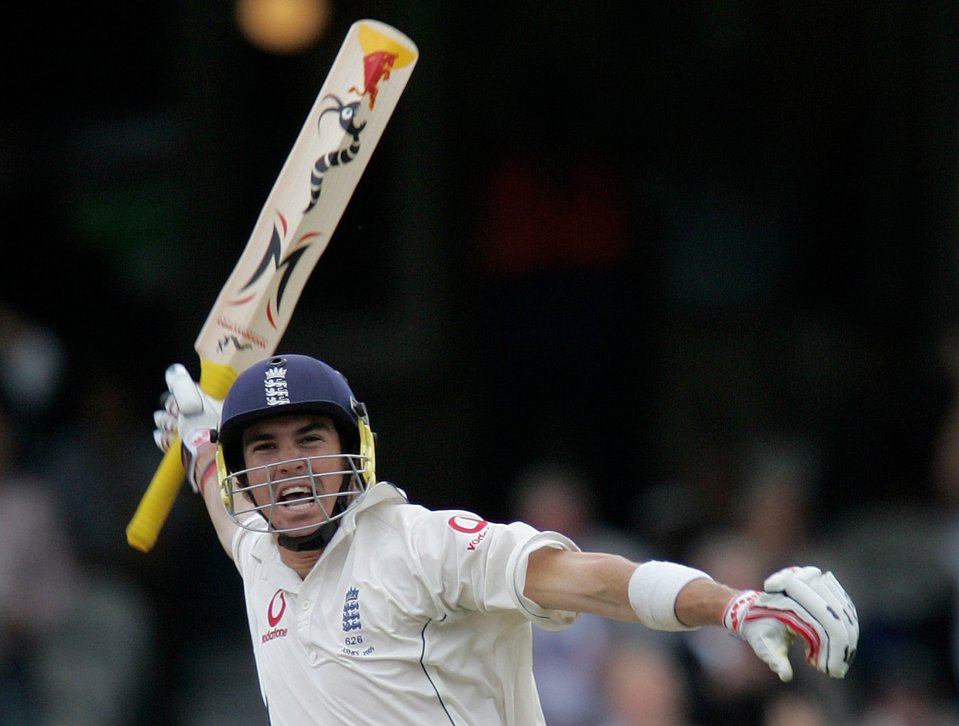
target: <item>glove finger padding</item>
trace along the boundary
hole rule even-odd
[[[181,364],[171,364],[164,375],[170,394],[167,400],[167,405],[170,406],[170,398],[180,414],[188,416],[200,413],[204,407],[203,395],[185,367]]]
[[[860,630],[858,613],[851,598],[831,572],[825,572],[822,579],[822,584],[835,598],[838,605],[837,613],[846,633],[846,639],[840,648],[838,640],[836,647],[832,648],[829,657],[829,673],[841,678],[845,676],[856,655]]]
[[[859,633],[858,616],[851,599],[831,572],[823,573],[817,567],[795,567],[781,570],[767,578],[764,584],[766,595],[781,594],[788,603],[776,603],[792,614],[784,623],[804,640],[806,661],[818,670],[836,678],[844,677],[855,655]]]
[[[778,621],[772,619],[768,619],[763,621],[752,624],[750,636],[747,640],[756,654],[784,682],[790,682],[793,677],[793,670],[788,657],[788,650],[793,637],[788,628]]]
[[[823,582],[824,586],[832,592],[841,606],[840,616],[848,625],[848,629],[853,647],[853,652],[857,646],[860,629],[858,613],[854,603],[849,595],[831,572],[824,573]]]
[[[177,433],[177,416],[171,413],[166,409],[162,409],[154,412],[154,422],[155,426],[154,435],[154,440],[161,452],[165,453],[169,447],[173,438]]]
[[[746,641],[760,659],[785,683],[793,678],[793,671],[788,658],[788,649],[795,636],[793,630],[788,627],[781,614],[779,604],[787,599],[779,595],[770,595],[752,589],[740,593],[731,599],[724,612],[723,621],[724,627],[735,635]]]

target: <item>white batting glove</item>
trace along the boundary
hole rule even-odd
[[[843,678],[855,656],[859,634],[858,614],[851,599],[831,572],[824,573],[817,567],[786,567],[767,578],[762,592],[753,590],[741,592],[729,601],[722,620],[725,628],[747,642],[758,656],[786,683],[792,679],[793,671],[788,658],[788,647],[797,636],[804,641],[806,662],[817,670],[835,678]]]
[[[199,492],[200,488],[195,480],[194,463],[199,447],[211,441],[211,433],[218,428],[222,403],[205,394],[196,384],[185,367],[180,364],[173,364],[167,370],[165,376],[168,388],[164,400],[164,408],[154,412],[154,440],[163,453],[168,449],[174,436],[179,435],[181,444],[181,453],[188,481],[194,492]]]

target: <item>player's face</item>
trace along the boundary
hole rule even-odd
[[[246,476],[257,506],[266,507],[263,511],[276,529],[296,528],[325,521],[324,509],[330,515],[336,502],[336,496],[318,500],[312,498],[313,485],[308,474],[313,473],[317,494],[331,494],[339,491],[344,481],[343,471],[349,466],[341,451],[340,438],[330,418],[325,416],[308,414],[275,417],[252,425],[244,431],[242,439],[245,466],[252,469]],[[312,533],[312,529],[297,530],[298,537]],[[275,482],[269,486],[256,486],[268,481]]]

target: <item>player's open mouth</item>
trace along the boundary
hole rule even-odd
[[[304,509],[314,505],[314,500],[313,493],[310,487],[305,486],[292,486],[285,489],[280,493],[277,502],[287,508],[294,509]]]

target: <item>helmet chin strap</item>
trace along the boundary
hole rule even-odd
[[[278,544],[282,547],[295,552],[316,550],[323,549],[330,541],[338,528],[339,520],[326,522],[311,534],[299,537],[294,537],[284,533],[278,534]]]

